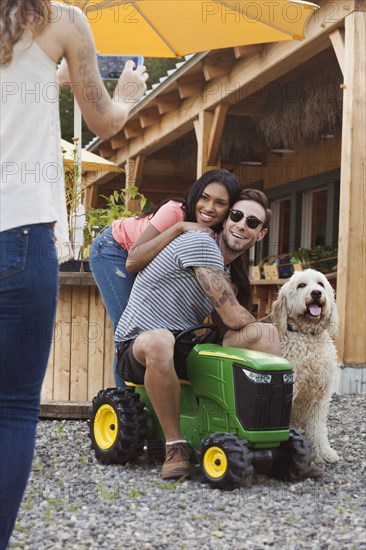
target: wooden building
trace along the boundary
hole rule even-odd
[[[148,198],[155,202],[170,196],[182,195],[189,184],[205,171],[214,167],[222,167],[234,171],[245,185],[263,189],[270,198],[274,215],[267,249],[260,254],[279,254],[318,244],[338,246],[337,287],[337,302],[341,320],[338,341],[339,361],[343,367],[340,391],[366,391],[366,2],[362,0],[319,0],[320,9],[311,17],[304,41],[247,46],[199,53],[186,58],[138,103],[123,130],[110,140],[93,142],[92,150],[125,168],[126,173],[113,180],[107,175],[91,183],[87,189],[87,206],[97,206],[100,195],[121,187],[137,185]]]

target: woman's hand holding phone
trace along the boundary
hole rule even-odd
[[[149,76],[144,65],[135,68],[135,63],[131,60],[127,60],[124,69],[119,78],[114,93],[114,101],[121,103],[129,107],[129,111],[132,109],[145,93],[147,88],[146,82]]]

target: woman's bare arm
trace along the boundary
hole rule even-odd
[[[95,44],[92,32],[81,11],[73,6],[62,6],[61,16],[56,25],[50,24],[51,31],[57,34],[63,50],[62,54],[66,59],[72,88],[88,127],[99,136],[106,139],[114,135],[123,127],[131,110],[146,91],[146,81],[148,76],[144,67],[133,70],[133,61],[128,61],[115,89],[113,101],[109,96],[99,72],[97,61]],[[60,85],[64,85],[64,78],[61,71],[60,80]]]
[[[189,230],[198,230],[212,235],[213,234],[212,230],[198,223],[192,222],[178,222],[161,233],[151,224],[149,223],[147,227],[131,249],[126,263],[126,267],[129,272],[137,272],[144,268],[149,262],[171,242],[178,236]]]

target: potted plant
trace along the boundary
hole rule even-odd
[[[84,232],[84,237],[85,241],[83,252],[83,256],[84,260],[88,258],[91,244],[96,235],[104,228],[112,224],[114,220],[140,215],[146,206],[147,200],[145,196],[139,192],[137,186],[133,186],[120,190],[114,190],[112,194],[108,196],[101,195],[106,201],[106,206],[102,208],[92,208],[86,212],[86,224]],[[129,200],[140,200],[140,208],[137,212],[129,209]]]
[[[83,236],[85,225],[85,212],[83,204],[84,188],[83,176],[77,160],[77,144],[78,138],[73,138],[74,148],[72,152],[73,162],[68,164],[64,158],[65,188],[66,203],[68,215],[68,224],[70,244],[71,246],[72,258],[60,266],[60,271],[80,272],[82,263],[81,254],[83,246]],[[67,153],[66,149],[62,149],[63,154]]]
[[[327,245],[319,245],[310,249],[300,248],[293,253],[291,260],[295,270],[300,270],[310,268],[320,271],[325,274],[336,270],[337,264],[337,248]]]
[[[69,219],[69,237],[74,258],[60,265],[60,270],[77,272],[90,270],[88,259],[92,240],[103,228],[109,225],[115,220],[125,217],[129,217],[141,214],[146,204],[147,200],[138,190],[137,186],[132,186],[127,189],[115,190],[108,196],[100,195],[107,201],[104,208],[93,208],[86,212],[83,205],[84,187],[83,177],[77,159],[77,149],[76,144],[79,138],[73,138],[74,146],[72,153],[73,160],[72,164],[65,162],[65,187],[66,201]],[[140,200],[140,210],[132,212],[129,207],[130,200]]]

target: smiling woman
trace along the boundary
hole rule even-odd
[[[196,205],[196,221],[210,227],[223,222],[227,215],[227,211],[229,204],[229,194],[220,183],[212,182],[206,186]]]

